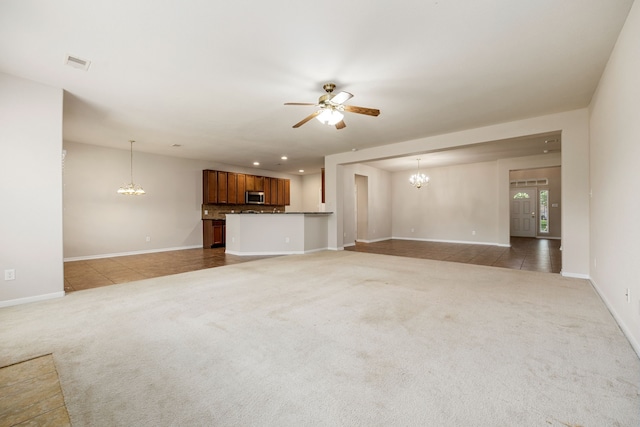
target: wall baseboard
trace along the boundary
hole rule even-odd
[[[356,242],[368,243],[372,243],[389,240],[393,238],[390,237],[382,237],[384,238],[380,238],[371,240],[357,239]],[[354,244],[351,245],[355,245],[355,242]],[[348,245],[343,245],[346,246]]]
[[[136,251],[116,253],[93,255],[74,257],[64,258],[64,262],[72,261],[76,261],[98,259],[115,257],[124,256],[154,253],[181,250],[191,249],[202,248],[202,245],[196,245],[192,246],[175,247]]]
[[[58,298],[65,296],[64,290],[59,292],[52,293],[46,294],[33,296],[4,301],[0,301],[0,307],[6,307],[18,305],[35,302]]]
[[[617,314],[613,307],[600,290],[598,285],[594,282],[592,278],[588,279],[594,289],[609,311],[614,319],[629,342],[631,346],[640,358],[640,342],[637,341],[631,332],[631,331],[624,322]]]
[[[590,278],[588,274],[576,273],[567,272],[561,271],[561,276],[566,277],[572,278],[585,279],[589,280]]]
[[[399,240],[422,241],[427,242],[446,243],[469,244],[482,245],[499,246],[510,247],[510,245],[506,245],[493,242],[468,241],[456,240],[427,239],[421,238],[394,237],[393,237],[384,240],[394,239]]]

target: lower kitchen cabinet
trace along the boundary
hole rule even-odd
[[[203,220],[203,248],[225,247],[226,231],[226,224],[225,220]]]

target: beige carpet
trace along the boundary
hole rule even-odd
[[[61,299],[0,309],[0,367],[44,353],[53,353],[71,422],[75,426],[608,426],[638,426],[640,422],[640,362],[588,281],[548,274],[352,252],[323,252],[308,255],[281,257],[73,293]]]

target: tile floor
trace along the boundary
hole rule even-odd
[[[511,237],[511,247],[502,247],[485,245],[399,240],[394,239],[371,243],[356,243],[355,246],[346,247],[345,250],[430,259],[524,270],[554,273],[560,273],[562,265],[562,257],[560,248],[561,240]]]
[[[65,293],[156,277],[245,262],[269,257],[271,256],[241,256],[225,254],[225,248],[201,249],[191,249],[125,256],[88,260],[64,262],[64,269]]]

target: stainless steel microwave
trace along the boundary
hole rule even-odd
[[[265,203],[265,199],[264,192],[262,191],[246,191],[245,194],[245,204],[263,204]]]

